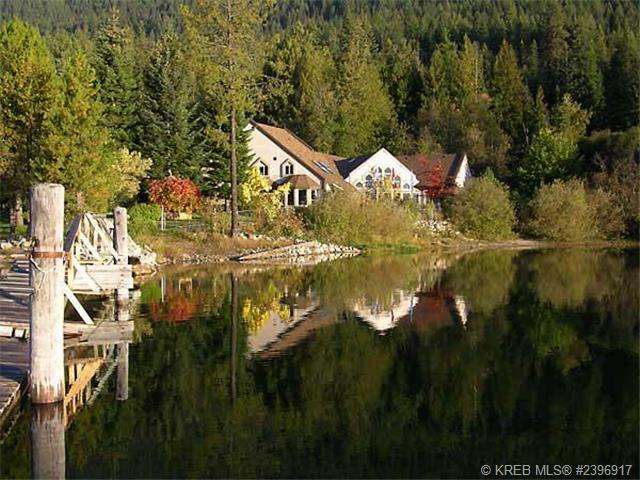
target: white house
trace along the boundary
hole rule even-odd
[[[340,157],[315,151],[301,139],[288,129],[276,127],[252,121],[247,128],[249,132],[249,148],[254,157],[251,165],[257,168],[277,186],[289,183],[291,188],[285,204],[296,206],[307,206],[323,191],[329,191],[335,189],[341,190],[352,188],[341,176],[335,163]]]
[[[471,175],[466,154],[429,156],[417,155],[397,158],[383,147],[374,153],[351,158],[344,158],[329,154],[318,152],[288,129],[255,122],[250,122],[246,129],[249,133],[249,148],[253,156],[252,165],[270,179],[275,187],[289,183],[290,189],[285,205],[298,206],[308,206],[324,191],[356,189],[376,194],[384,183],[390,183],[393,187],[394,194],[402,198],[414,198],[420,201],[427,197],[428,182],[429,174],[436,165],[440,165],[448,187],[462,188]]]
[[[389,181],[397,195],[401,198],[409,198],[418,196],[421,192],[416,187],[419,181],[416,175],[385,148],[382,148],[373,154],[340,160],[336,160],[337,167],[344,179],[359,190],[374,191],[377,185],[385,179]]]

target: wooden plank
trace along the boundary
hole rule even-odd
[[[29,347],[27,342],[13,338],[0,338],[0,425],[3,421],[16,405],[26,384],[28,364]]]
[[[80,239],[81,243],[89,252],[96,260],[101,261],[102,259],[101,255],[98,252],[89,240],[84,234],[84,233],[80,231],[78,235],[79,240]]]
[[[72,221],[64,242],[64,249],[66,252],[70,252],[77,237],[80,228],[82,217],[81,215],[77,215]]]
[[[113,239],[109,237],[102,227],[98,224],[91,214],[85,214],[85,216],[91,224],[95,230],[104,242],[109,252],[117,262],[119,258],[118,254],[113,247]]]
[[[80,265],[80,264],[74,256],[72,264],[74,269],[79,275],[83,280],[85,282],[89,285],[89,288],[93,291],[97,293],[101,290],[99,285],[90,277],[86,270],[84,266]],[[74,276],[74,282],[76,279]]]
[[[105,361],[100,359],[87,363],[84,367],[73,384],[71,386],[65,396],[64,402],[67,404],[84,389]]]
[[[91,318],[78,300],[77,298],[65,282],[63,285],[63,290],[65,295],[82,319],[85,324],[91,325],[95,324]]]

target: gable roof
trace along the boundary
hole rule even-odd
[[[453,182],[457,176],[463,163],[465,153],[458,153],[456,154],[419,154],[404,156],[399,156],[398,160],[415,173],[419,181],[417,188],[426,187],[425,181],[428,175],[439,162],[442,166],[443,170],[447,182]]]
[[[288,129],[273,126],[251,121],[251,125],[253,126],[304,166],[326,182],[339,188],[344,189],[351,189],[353,188],[341,175],[336,165],[336,161],[342,159],[342,157],[316,151],[309,145]]]
[[[364,163],[374,155],[372,154],[355,157],[337,160],[335,163],[338,170],[342,177],[346,178],[357,168]]]

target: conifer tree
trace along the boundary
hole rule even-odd
[[[600,69],[595,42],[600,38],[591,16],[582,16],[578,20],[571,39],[567,85],[567,91],[584,107],[594,112],[599,112],[604,97],[602,73]]]
[[[565,15],[558,0],[551,0],[544,3],[544,8],[540,39],[542,70],[542,82],[546,97],[552,105],[560,101],[566,89],[566,81],[568,70],[568,47],[567,40],[568,34],[565,24]]]
[[[321,151],[330,151],[334,145],[337,126],[337,102],[335,87],[336,68],[330,52],[327,48],[308,43],[305,47],[298,71],[295,100],[297,106],[295,112],[295,125],[299,128],[302,137],[317,149]]]
[[[619,34],[614,44],[614,49],[607,73],[606,92],[606,97],[608,116],[608,126],[613,129],[625,129],[640,124],[640,77],[638,73],[640,69],[640,47],[638,43],[638,38],[629,31]]]
[[[519,144],[524,143],[528,130],[526,123],[527,110],[531,107],[531,100],[528,89],[523,80],[517,61],[516,53],[508,42],[504,41],[496,58],[493,71],[492,86],[494,108],[501,125],[512,138]]]
[[[144,88],[140,113],[141,123],[139,144],[141,153],[154,161],[150,174],[154,178],[162,178],[171,173],[178,176],[189,178],[198,182],[205,162],[203,132],[199,123],[195,79],[179,40],[175,34],[169,32],[156,44],[143,76]]]
[[[183,7],[182,12],[191,47],[198,55],[201,62],[200,78],[208,101],[215,105],[219,116],[211,122],[211,128],[226,128],[228,133],[229,169],[231,216],[230,236],[235,237],[238,232],[238,155],[237,139],[238,119],[255,110],[257,97],[261,89],[260,77],[264,53],[261,44],[260,34],[264,12],[258,0],[197,0],[193,8]]]
[[[381,146],[381,139],[390,125],[397,125],[393,104],[383,84],[378,67],[373,58],[370,32],[362,18],[351,18],[346,28],[339,75],[338,93],[339,97],[337,134],[335,148],[337,153],[348,156],[373,151]]]
[[[131,149],[135,148],[137,137],[139,102],[139,76],[134,53],[133,36],[131,30],[120,26],[120,21],[118,11],[113,9],[109,19],[100,30],[97,37],[95,56],[95,67],[100,87],[100,99],[105,107],[105,123],[109,128],[113,137],[118,143]]]

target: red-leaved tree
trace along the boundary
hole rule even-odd
[[[165,211],[173,217],[181,212],[192,212],[196,210],[200,202],[201,194],[198,188],[192,180],[170,176],[161,180],[151,180],[149,187],[149,193],[151,201],[164,207]]]
[[[428,172],[425,180],[427,193],[431,199],[436,199],[441,197],[445,192],[446,188],[446,184],[443,167],[441,162],[437,162]]]

